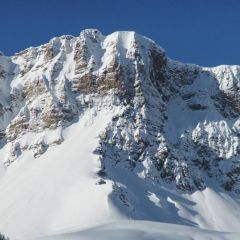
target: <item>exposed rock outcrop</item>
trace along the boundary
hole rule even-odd
[[[168,58],[164,50],[151,40],[132,32],[117,32],[105,37],[97,30],[88,29],[81,32],[80,37],[64,36],[53,39],[48,43],[39,47],[27,49],[10,58],[0,55],[0,137],[2,144],[11,144],[9,152],[9,158],[4,160],[6,166],[10,166],[23,151],[31,151],[35,158],[45,153],[51,145],[60,144],[65,140],[60,136],[48,143],[42,140],[49,132],[63,129],[77,120],[89,109],[93,109],[95,115],[104,108],[120,108],[119,113],[114,116],[107,129],[99,137],[99,146],[95,151],[101,162],[101,168],[99,172],[102,178],[100,185],[105,182],[104,178],[115,180],[115,176],[111,174],[110,168],[123,167],[132,171],[136,171],[143,177],[157,183],[163,181],[167,183],[174,183],[178,190],[192,192],[196,190],[203,190],[207,185],[207,178],[214,178],[225,190],[240,193],[239,165],[240,143],[239,119],[240,105],[240,66],[220,66],[216,68],[203,68],[199,66],[179,63]],[[38,142],[24,144],[23,140],[27,134],[35,134]],[[126,203],[122,188],[116,186],[116,190],[121,196],[122,201]]]

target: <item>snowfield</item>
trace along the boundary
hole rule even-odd
[[[220,232],[208,230],[202,230],[198,228],[190,227],[179,225],[144,221],[117,221],[90,228],[85,230],[53,235],[51,236],[36,238],[36,240],[239,240],[240,233],[236,233]]]
[[[115,218],[115,212],[113,206],[111,209],[107,197],[112,188],[110,183],[102,185],[98,185],[99,178],[95,175],[100,165],[93,152],[98,142],[98,135],[104,128],[112,116],[111,112],[106,112],[102,111],[96,118],[92,117],[93,113],[87,112],[85,117],[81,118],[81,122],[74,123],[62,133],[65,140],[61,145],[54,146],[38,159],[34,159],[27,151],[16,164],[5,172],[0,182],[0,197],[1,201],[0,208],[1,216],[0,221],[1,229],[10,236],[20,236],[23,234],[26,236],[42,234],[51,231],[76,226],[86,226]],[[3,147],[2,156],[5,149]]]

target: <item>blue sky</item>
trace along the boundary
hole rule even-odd
[[[195,63],[205,66],[214,66],[222,64],[240,64],[240,0],[2,0],[0,6],[0,50],[7,55],[11,55],[30,46],[36,46],[47,42],[53,37],[65,34],[69,34],[77,36],[82,29],[89,28],[97,28],[105,35],[118,30],[133,30],[149,37],[154,40],[167,51],[168,56],[179,61]]]

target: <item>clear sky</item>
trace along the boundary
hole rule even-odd
[[[30,46],[36,46],[48,42],[52,37],[67,34],[78,36],[80,31],[87,28],[97,28],[105,35],[117,30],[132,30],[149,37],[154,40],[167,51],[168,56],[179,61],[195,63],[205,66],[214,66],[222,64],[236,64],[240,65],[240,0],[0,0],[0,50],[6,55],[11,55]]]

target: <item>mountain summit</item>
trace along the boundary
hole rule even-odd
[[[38,236],[68,229],[88,227],[104,222],[127,219],[158,221],[220,231],[238,231],[240,226],[240,117],[240,66],[222,66],[210,68],[176,62],[167,57],[166,52],[153,41],[134,32],[115,32],[105,37],[98,30],[88,29],[81,32],[79,37],[65,36],[54,38],[48,43],[38,47],[31,47],[8,58],[0,53],[0,137],[1,141],[0,184],[0,228],[11,236]]]

